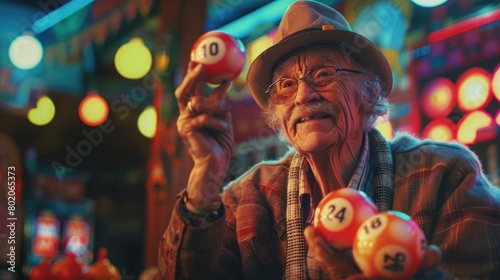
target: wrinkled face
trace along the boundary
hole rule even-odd
[[[276,104],[276,113],[281,123],[284,134],[292,145],[301,153],[312,153],[324,150],[336,145],[340,146],[354,137],[361,137],[363,130],[364,112],[362,112],[358,96],[358,89],[362,74],[341,71],[337,73],[338,78],[333,87],[327,91],[318,91],[312,88],[305,79],[299,81],[296,95],[294,100],[285,104]],[[344,68],[365,72],[353,59],[346,58],[341,51],[327,47],[314,47],[306,50],[290,57],[281,63],[274,72],[273,81],[286,77],[293,77],[299,79],[304,78],[307,72],[322,66],[331,66],[337,69]]]

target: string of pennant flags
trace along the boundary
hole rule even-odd
[[[108,37],[112,36],[119,32],[122,27],[127,25],[139,16],[144,17],[149,15],[153,6],[153,0],[129,0],[124,3],[121,3],[87,26],[81,29],[78,33],[63,39],[51,45],[45,46],[45,52],[44,59],[46,64],[59,63],[67,63],[78,62],[80,59],[81,47],[93,43],[97,46],[104,44]]]

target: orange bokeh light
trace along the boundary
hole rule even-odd
[[[488,127],[493,125],[493,119],[487,112],[483,111],[475,111],[467,114],[463,117],[458,125],[457,137],[458,141],[459,141],[465,144],[472,144],[476,143],[477,139],[477,131],[482,128]]]
[[[437,141],[448,142],[455,139],[456,127],[455,123],[448,119],[444,118],[439,118],[434,120],[427,124],[422,133],[422,137]]]
[[[492,96],[491,94],[490,87],[491,76],[489,72],[482,68],[474,67],[467,70],[461,74],[456,83],[458,91],[458,106],[462,111],[467,112],[485,108],[488,104]]]
[[[498,126],[500,126],[500,109],[499,109],[496,114],[495,121]]]
[[[421,107],[423,112],[427,117],[431,118],[444,117],[448,115],[452,110],[456,103],[455,86],[450,80],[446,78],[441,77],[433,80],[426,85],[423,91],[421,102]]]
[[[87,95],[80,103],[78,111],[81,121],[90,126],[97,126],[103,123],[107,119],[109,112],[109,108],[106,100],[94,91],[90,91]]]

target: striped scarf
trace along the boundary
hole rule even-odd
[[[306,256],[306,248],[304,236],[304,221],[302,215],[302,211],[299,200],[299,189],[305,182],[302,170],[304,160],[304,156],[296,153],[292,159],[289,170],[288,178],[287,193],[286,223],[287,229],[287,238],[286,279],[297,280],[302,280],[307,279]],[[374,129],[368,133],[369,138],[370,152],[372,167],[375,173],[374,182],[374,201],[379,211],[383,211],[391,209],[393,196],[394,184],[394,177],[393,164],[391,152],[387,143],[378,130]]]

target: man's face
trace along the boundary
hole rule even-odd
[[[276,105],[276,113],[282,125],[284,134],[292,145],[301,153],[312,153],[324,150],[336,145],[340,145],[362,135],[363,131],[363,115],[360,104],[357,89],[361,80],[358,73],[338,72],[338,80],[330,91],[319,92],[313,89],[306,80],[301,80],[298,84],[297,92],[294,100],[285,104]],[[343,56],[342,52],[326,47],[319,47],[309,49],[296,55],[291,56],[278,66],[274,73],[273,81],[286,77],[304,78],[307,72],[321,66],[332,66],[336,68],[345,68],[363,71],[354,61]]]

